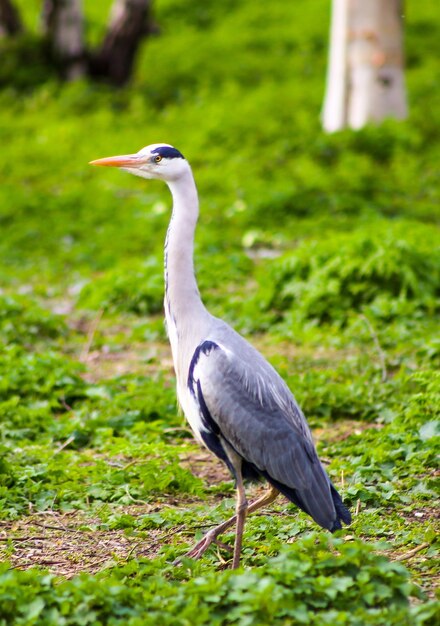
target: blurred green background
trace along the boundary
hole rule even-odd
[[[434,2],[408,3],[405,40],[410,119],[402,123],[389,121],[379,127],[328,136],[321,131],[319,119],[324,90],[330,3],[318,0],[300,1],[286,7],[284,3],[234,3],[224,1],[206,4],[159,0],[154,7],[161,34],[148,40],[142,48],[132,86],[117,92],[88,83],[60,84],[24,44],[20,55],[4,50],[0,74],[1,94],[1,200],[3,280],[9,282],[19,275],[36,279],[44,274],[55,285],[75,280],[75,275],[111,268],[123,260],[160,253],[168,213],[161,204],[170,205],[166,189],[158,183],[146,184],[121,174],[98,172],[87,166],[89,160],[102,156],[136,151],[145,144],[163,141],[178,146],[193,165],[201,197],[202,225],[197,236],[201,257],[219,250],[242,250],[242,241],[288,247],[309,234],[330,237],[333,230],[350,230],[357,226],[374,230],[383,217],[393,221],[406,219],[438,224],[439,124],[439,66],[436,53],[438,34]],[[101,36],[110,2],[85,2],[90,39]],[[18,2],[30,28],[36,26],[40,1]]]

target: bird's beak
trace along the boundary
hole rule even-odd
[[[91,165],[98,166],[116,167],[125,168],[137,168],[141,166],[147,159],[143,156],[133,154],[131,155],[125,155],[109,157],[94,160],[88,163]]]

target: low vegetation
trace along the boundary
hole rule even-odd
[[[320,0],[262,5],[250,1],[205,3],[157,0],[155,13],[162,32],[144,46],[133,85],[119,92],[84,82],[60,85],[40,60],[36,74],[23,64],[15,80],[15,64],[33,47],[30,39],[15,43],[0,74],[1,207],[0,382],[0,625],[258,625],[277,624],[433,626],[438,623],[438,455],[440,443],[440,343],[439,148],[440,108],[437,65],[434,58],[440,27],[433,2],[408,7],[406,39],[410,119],[326,136],[318,126],[326,63],[328,4]],[[353,513],[353,524],[331,537],[284,500],[247,520],[242,569],[227,572],[232,535],[228,534],[197,563],[185,558],[179,568],[171,563],[211,526],[229,515],[234,505],[234,489],[223,467],[197,446],[176,407],[174,375],[162,320],[162,250],[171,200],[162,185],[86,166],[91,159],[135,150],[154,141],[172,142],[192,161],[201,197],[201,217],[197,235],[196,264],[202,295],[210,309],[247,335],[281,373],[302,405],[312,427],[321,458]],[[90,40],[99,38],[108,2],[101,0],[88,7]],[[20,2],[30,26],[34,17],[33,3]],[[261,494],[261,484],[249,487],[251,497]]]

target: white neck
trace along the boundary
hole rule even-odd
[[[173,211],[167,234],[165,245],[165,302],[168,324],[173,323],[178,331],[188,330],[189,326],[196,325],[201,314],[206,311],[200,297],[194,272],[193,255],[195,229],[198,217],[198,198],[196,186],[191,171],[189,167],[187,172],[174,181],[168,183],[173,199]]]

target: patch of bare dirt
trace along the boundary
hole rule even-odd
[[[9,561],[13,567],[24,569],[36,566],[43,567],[58,575],[69,578],[81,572],[95,573],[122,560],[139,557],[153,558],[158,553],[161,543],[160,537],[164,532],[160,530],[150,530],[148,539],[126,536],[122,530],[99,530],[100,520],[91,518],[84,518],[80,512],[73,511],[64,514],[53,512],[43,515],[33,515],[14,522],[0,523],[0,559]]]
[[[84,376],[87,382],[94,383],[110,378],[127,374],[140,373],[145,376],[155,376],[159,370],[170,373],[170,378],[174,378],[173,371],[173,365],[171,356],[171,352],[168,345],[157,342],[153,344],[138,344],[129,349],[117,351],[112,351],[106,346],[98,350],[92,350],[82,357],[82,361],[87,365],[87,371]]]
[[[349,358],[356,355],[360,352],[353,348],[338,349],[327,346],[316,346],[298,345],[291,341],[285,340],[279,340],[275,342],[269,334],[253,335],[249,341],[268,359],[281,356],[285,358],[290,365],[289,369],[296,370],[305,367],[310,368],[311,366],[315,370],[325,370],[329,368],[334,368],[336,364],[345,361]]]
[[[436,523],[440,523],[440,510],[438,507],[420,506],[409,511],[402,511],[401,515],[409,522],[431,521]],[[435,476],[437,475],[437,471],[433,471],[431,475]]]
[[[187,468],[196,476],[200,478],[209,486],[215,486],[222,482],[227,482],[232,480],[231,475],[224,464],[207,451],[201,448],[200,450],[194,450],[187,454],[180,456],[182,465]]]
[[[24,569],[37,566],[42,567],[57,575],[69,578],[82,572],[94,573],[118,563],[138,558],[153,558],[157,556],[162,545],[172,542],[176,535],[182,535],[182,543],[191,540],[197,529],[205,529],[205,525],[190,527],[181,524],[169,530],[156,529],[138,531],[131,529],[129,535],[122,529],[107,529],[99,516],[91,517],[80,511],[59,512],[48,511],[43,513],[36,513],[12,522],[0,522],[0,560],[8,560],[13,567]],[[210,486],[232,481],[227,469],[207,451],[195,449],[181,456],[182,463]],[[124,513],[135,517],[161,511],[163,507],[189,507],[208,503],[195,496],[174,496],[168,495],[165,502],[139,504],[137,501],[131,505],[118,508],[118,513]],[[260,497],[266,488],[265,484],[260,483],[247,486],[247,494],[250,501]],[[233,497],[232,493],[217,493],[208,496],[208,502],[216,503],[227,497]],[[230,515],[235,512],[232,504]]]
[[[170,529],[150,529],[137,532],[131,528],[129,535],[123,529],[106,529],[100,518],[87,516],[81,511],[71,511],[64,513],[50,511],[31,515],[12,522],[0,522],[0,560],[10,562],[13,567],[20,569],[40,567],[65,578],[70,578],[82,572],[94,574],[106,568],[132,559],[145,558],[156,558],[162,546],[171,543],[176,535],[186,536],[182,542],[195,533],[199,526],[189,528],[182,524]],[[159,512],[166,506],[179,508],[199,502],[197,498],[191,497],[184,500],[173,498],[168,499],[166,504],[144,505],[135,504],[119,508],[118,512],[136,517],[150,513]]]
[[[331,422],[320,428],[313,429],[314,442],[323,441],[327,443],[331,443],[344,440],[353,434],[359,435],[364,431],[370,429],[374,429],[378,430],[383,428],[383,424],[367,422],[360,422],[359,420],[341,419],[335,422]]]

